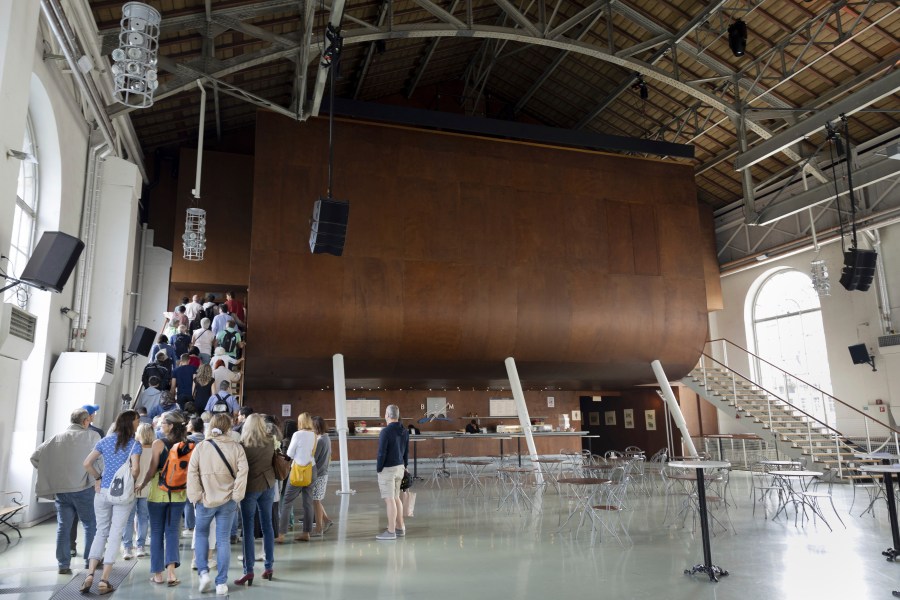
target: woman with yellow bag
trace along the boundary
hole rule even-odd
[[[279,516],[279,535],[275,542],[280,543],[285,543],[285,533],[288,531],[290,512],[295,500],[301,495],[303,514],[303,532],[297,535],[296,541],[309,541],[314,518],[313,507],[313,498],[311,485],[316,477],[313,453],[316,443],[316,439],[312,419],[309,413],[303,412],[297,419],[298,431],[292,435],[286,454],[292,459],[291,474],[280,505]]]

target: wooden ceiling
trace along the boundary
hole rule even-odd
[[[694,163],[700,198],[717,209],[744,198],[742,179],[734,164],[739,146],[736,115],[745,114],[749,147],[823,108],[878,82],[897,67],[900,56],[900,7],[893,1],[850,2],[763,0],[617,0],[590,2],[583,0],[347,0],[340,20],[344,41],[335,92],[338,97],[542,124],[555,127],[696,145]],[[308,115],[333,1],[151,0],[163,16],[160,50],[160,87],[153,107],[128,113],[145,152],[163,146],[196,143],[199,109],[198,76],[210,84],[207,131],[223,132],[253,125],[258,107],[270,103],[289,113]],[[850,118],[850,137],[859,143],[900,126],[900,98],[891,92]],[[823,141],[821,132],[750,167],[755,186],[789,176]],[[106,55],[116,46],[122,2],[118,0],[89,0]],[[747,23],[748,35],[744,57],[733,56],[726,28],[737,18]],[[643,101],[634,73],[641,72],[649,94]],[[122,107],[110,106],[110,115],[122,115]]]

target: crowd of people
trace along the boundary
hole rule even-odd
[[[180,584],[181,537],[191,537],[192,567],[199,572],[199,591],[227,595],[231,546],[242,542],[243,573],[235,585],[253,585],[256,554],[255,539],[262,538],[264,558],[263,579],[273,579],[276,543],[287,543],[292,520],[301,530],[293,540],[308,542],[315,536],[324,537],[333,524],[324,505],[332,447],[324,419],[304,412],[281,428],[276,417],[258,413],[229,392],[240,374],[232,370],[242,359],[243,338],[238,328],[246,321],[245,309],[229,292],[227,304],[206,306],[186,298],[172,313],[175,336],[160,335],[142,376],[142,390],[131,409],[120,412],[106,434],[92,423],[100,407],[86,404],[71,413],[69,427],[40,445],[30,459],[37,471],[36,496],[54,500],[57,517],[56,556],[60,575],[71,574],[79,521],[83,526],[85,575],[80,591],[107,594],[114,591],[110,576],[119,552],[125,561],[149,555],[149,584],[172,587]],[[408,457],[408,431],[399,424],[399,408],[388,405],[377,454],[378,484],[386,505],[388,526],[376,539],[389,541],[405,534],[401,486]],[[275,476],[280,454],[311,473],[303,482]],[[209,311],[218,311],[214,321],[208,317]]]

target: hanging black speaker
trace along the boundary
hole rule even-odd
[[[746,23],[741,20],[737,20],[728,27],[728,44],[735,57],[740,57],[745,54],[748,32]]]
[[[844,265],[840,280],[841,285],[848,291],[867,291],[871,286],[874,276],[877,263],[877,253],[873,250],[868,250],[852,248],[844,253]]]
[[[317,254],[326,253],[338,256],[342,255],[345,241],[349,214],[349,202],[326,198],[321,198],[315,202],[311,228],[311,232],[309,244],[312,253]]]

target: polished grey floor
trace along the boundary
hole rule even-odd
[[[833,533],[821,522],[794,525],[794,519],[765,520],[759,510],[752,517],[747,474],[734,473],[731,484],[736,503],[729,511],[735,532],[718,530],[712,540],[713,562],[731,572],[718,583],[683,575],[683,570],[703,559],[699,528],[692,532],[692,520],[664,525],[665,498],[658,494],[633,500],[625,519],[634,544],[624,547],[606,535],[592,545],[589,527],[578,528],[577,518],[560,533],[556,529],[571,507],[570,499],[552,488],[536,494],[540,510],[497,509],[497,498],[459,497],[459,485],[438,489],[419,482],[415,517],[407,520],[408,537],[392,542],[377,542],[373,536],[384,528],[383,507],[372,476],[351,481],[358,493],[340,498],[333,496],[334,482],[325,506],[337,524],[324,539],[276,547],[275,579],[271,582],[259,580],[250,588],[237,588],[230,581],[240,576],[239,546],[235,546],[228,580],[232,598],[293,598],[305,594],[334,599],[465,598],[507,597],[549,600],[574,597],[696,599],[862,599],[891,598],[891,589],[900,589],[900,564],[886,562],[880,553],[891,544],[886,507],[881,500],[874,515],[857,516],[866,505],[857,501],[853,516],[849,515],[850,488],[836,485],[834,499],[846,528],[825,508]],[[56,574],[54,557],[55,523],[48,522],[24,531],[24,539],[8,545],[0,539],[0,598],[50,598],[53,588],[69,580]],[[181,586],[172,589],[149,586],[149,559],[141,559],[113,597],[143,599],[215,597],[198,593],[196,572],[189,571],[190,551],[186,542],[182,550]]]

